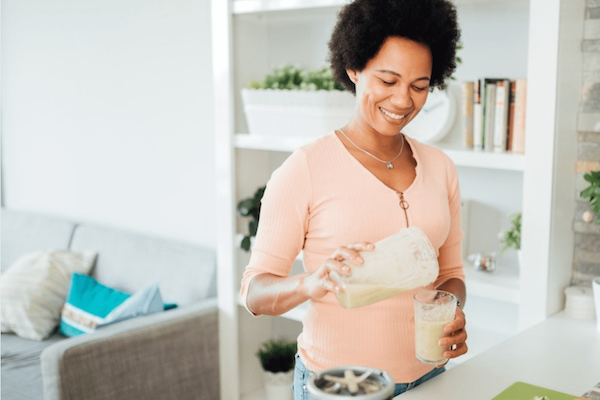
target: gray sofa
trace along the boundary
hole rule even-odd
[[[66,338],[57,333],[42,342],[23,339],[11,333],[1,334],[2,363],[1,374],[1,399],[6,400],[58,400],[207,399],[219,399],[218,322],[216,296],[216,262],[214,250],[107,227],[75,223],[50,217],[2,209],[1,221],[2,237],[1,267],[3,271],[22,255],[35,251],[48,249],[93,250],[99,254],[91,275],[101,283],[122,291],[132,293],[158,280],[164,302],[179,304],[176,309],[124,321],[81,336]]]

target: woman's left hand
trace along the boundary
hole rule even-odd
[[[444,335],[439,342],[440,347],[450,349],[443,352],[443,357],[449,359],[458,357],[467,353],[468,349],[466,342],[467,337],[466,328],[465,330],[466,322],[465,315],[461,308],[457,306],[455,315],[455,319],[444,327]],[[437,366],[440,367],[446,364]]]

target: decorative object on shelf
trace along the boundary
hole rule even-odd
[[[345,90],[342,85],[334,81],[332,71],[326,67],[314,70],[306,70],[290,64],[286,64],[281,67],[274,68],[273,72],[266,75],[262,83],[253,79],[248,86],[253,89],[297,90],[305,90],[312,91],[321,90],[332,91],[336,90],[341,91]]]
[[[445,84],[443,90],[436,89],[429,93],[425,104],[420,112],[405,128],[403,133],[420,141],[428,143],[437,142],[443,139],[450,131],[454,125],[456,117],[456,113],[460,112],[456,90],[453,85]],[[458,56],[456,59],[457,64],[462,64],[462,59]],[[463,47],[460,43],[456,49],[460,51]],[[450,78],[451,81],[457,81],[453,74]]]
[[[565,289],[566,300],[565,305],[565,310],[566,314],[575,319],[595,319],[594,309],[593,290],[591,287],[575,286],[570,286]]]
[[[319,137],[348,122],[353,115],[355,103],[354,96],[333,80],[331,70],[326,67],[316,70],[304,70],[294,66],[286,64],[265,77],[263,82],[252,81],[249,88],[242,89],[241,93],[249,131],[251,135],[266,136]]]
[[[591,223],[594,219],[595,217],[594,215],[590,210],[586,211],[582,214],[582,220],[587,223]]]
[[[436,89],[433,92],[429,93],[425,104],[418,115],[404,128],[403,133],[422,142],[436,142],[442,140],[450,131],[454,124],[458,106],[458,102],[453,84],[448,86],[445,91]]]
[[[258,226],[260,214],[261,199],[262,199],[266,186],[262,186],[256,190],[253,196],[242,200],[237,204],[237,208],[240,215],[244,217],[252,217],[248,224],[248,234],[244,236],[241,242],[240,247],[246,251],[249,251],[251,246],[251,240],[256,234]]]
[[[504,244],[504,246],[500,253],[500,254],[504,253],[507,249],[513,248],[519,251],[521,248],[521,224],[522,216],[521,212],[513,214],[509,216],[511,223],[511,227],[499,233],[499,238]]]
[[[265,373],[265,378],[266,396],[267,400],[292,400],[292,395],[291,386],[293,379],[295,360],[295,355],[297,351],[297,342],[284,339],[272,340],[263,343],[256,354],[260,361],[262,368]]]
[[[582,199],[587,199],[591,207],[591,212],[595,214],[595,222],[600,224],[600,171],[591,171],[583,174],[583,178],[590,184],[587,188],[582,191],[580,195]],[[584,214],[584,219],[587,222],[591,222],[585,219],[586,216]]]
[[[496,268],[496,263],[495,259],[496,257],[496,253],[487,254],[479,253],[475,253],[468,256],[468,260],[473,263],[475,271],[490,272],[494,272]]]

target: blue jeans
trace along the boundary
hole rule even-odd
[[[307,388],[307,385],[312,373],[306,368],[298,354],[296,354],[295,359],[296,359],[293,385],[292,385],[294,400],[310,400]],[[404,383],[396,384],[395,387],[394,396],[401,394],[438,375],[445,371],[445,367],[435,368],[415,381],[410,383]]]

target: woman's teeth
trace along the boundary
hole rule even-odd
[[[390,112],[382,108],[379,109],[386,115],[394,119],[395,119],[399,120],[404,118],[406,116],[404,115],[398,115]]]

